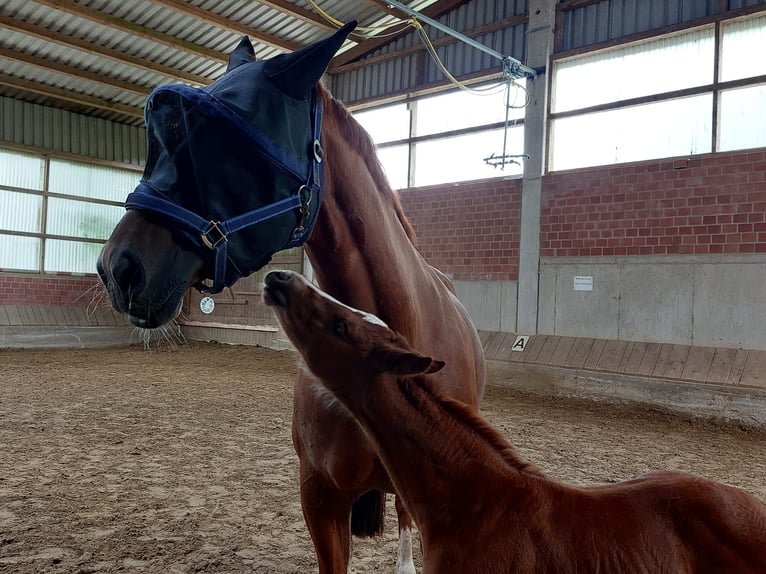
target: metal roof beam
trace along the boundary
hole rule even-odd
[[[509,78],[520,76],[526,76],[533,79],[537,77],[537,72],[511,56],[505,55],[467,36],[425,15],[402,4],[396,0],[385,0],[390,4],[401,10],[407,14],[416,18],[443,32],[456,38],[462,42],[495,58],[501,61],[503,65],[504,75]]]

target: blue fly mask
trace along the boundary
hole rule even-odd
[[[151,212],[180,238],[210,261],[205,270],[213,285],[198,284],[197,289],[216,293],[267,264],[275,252],[303,244],[310,235],[319,210],[323,189],[323,154],[321,142],[322,107],[315,89],[330,60],[356,24],[351,21],[329,38],[288,54],[257,62],[250,41],[245,37],[229,58],[228,70],[219,80],[202,89],[181,85],[160,86],[149,95],[145,108],[149,156],[141,182],[126,199],[125,208]]]

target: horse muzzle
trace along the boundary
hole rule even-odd
[[[266,275],[264,282],[263,293],[264,303],[269,306],[278,307],[288,307],[289,295],[293,287],[293,275],[287,272],[281,271],[272,271]]]
[[[167,278],[162,281],[162,287],[155,288],[156,282],[150,282],[149,274],[138,256],[127,250],[118,250],[107,253],[104,249],[97,262],[97,272],[105,288],[111,304],[116,311],[126,316],[131,323],[137,327],[149,329],[158,327],[174,319],[180,312],[184,293],[187,288],[187,281]]]

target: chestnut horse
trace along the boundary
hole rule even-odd
[[[229,70],[218,81],[201,90],[184,86],[161,86],[147,99],[146,112],[149,156],[143,180],[126,201],[127,211],[102,250],[97,267],[115,309],[126,314],[135,325],[152,329],[176,317],[186,289],[192,286],[215,293],[262,267],[277,250],[305,243],[305,250],[320,285],[340,301],[379,315],[421,349],[451,356],[451,364],[435,376],[434,384],[445,394],[477,408],[484,386],[485,368],[482,347],[470,319],[445,276],[427,264],[414,246],[412,229],[378,161],[372,140],[350,114],[319,82],[331,58],[353,27],[350,23],[329,38],[297,51],[264,61],[254,61],[252,46],[245,38],[229,58]],[[385,492],[394,492],[393,484],[371,443],[355,420],[309,372],[299,373],[294,392],[293,442],[300,461],[300,488],[303,513],[314,544],[320,573],[347,574],[352,535],[369,536],[382,532]],[[411,519],[396,496],[400,535],[397,573],[415,573],[411,544]],[[420,468],[420,460],[412,459],[412,468]]]
[[[446,364],[412,351],[413,345],[374,316],[349,307],[328,296],[295,272],[273,271],[266,276],[264,296],[310,370],[353,415],[366,432],[421,533],[425,573],[540,574],[582,573],[635,574],[766,574],[766,505],[742,490],[683,472],[654,472],[621,483],[586,487],[572,486],[551,480],[518,456],[508,442],[475,413],[475,409],[443,395],[436,378]]]

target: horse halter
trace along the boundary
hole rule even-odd
[[[253,263],[232,258],[228,248],[230,237],[240,231],[265,221],[287,215],[280,227],[292,227],[287,238],[272,245],[266,260],[255,263],[261,268],[275,252],[302,245],[311,234],[323,194],[323,152],[321,141],[322,104],[314,89],[310,95],[311,139],[304,164],[260,130],[247,122],[224,103],[204,90],[181,85],[159,87],[148,97],[145,112],[151,158],[141,182],[126,199],[125,208],[152,212],[181,226],[180,231],[194,246],[214,253],[212,285],[201,283],[195,286],[201,292],[216,293],[231,285],[248,272]],[[224,219],[200,215],[210,210],[188,207],[179,187],[183,185],[177,173],[181,169],[188,169],[200,179],[199,172],[210,171],[206,164],[215,163],[215,153],[221,151],[202,144],[196,150],[195,140],[204,140],[213,125],[225,126],[239,147],[249,151],[286,177],[275,178],[283,184],[272,190],[271,202]],[[176,178],[168,187],[167,174],[158,173],[157,166],[163,160],[158,155],[170,160],[173,170],[167,164],[158,171],[172,171]],[[179,134],[157,132],[184,132],[182,141],[168,142]],[[248,185],[246,181],[228,182],[238,186]],[[217,141],[214,147],[226,145],[226,141]],[[196,188],[206,182],[194,181]],[[153,144],[162,150],[152,150]],[[226,179],[226,173],[217,175]]]

